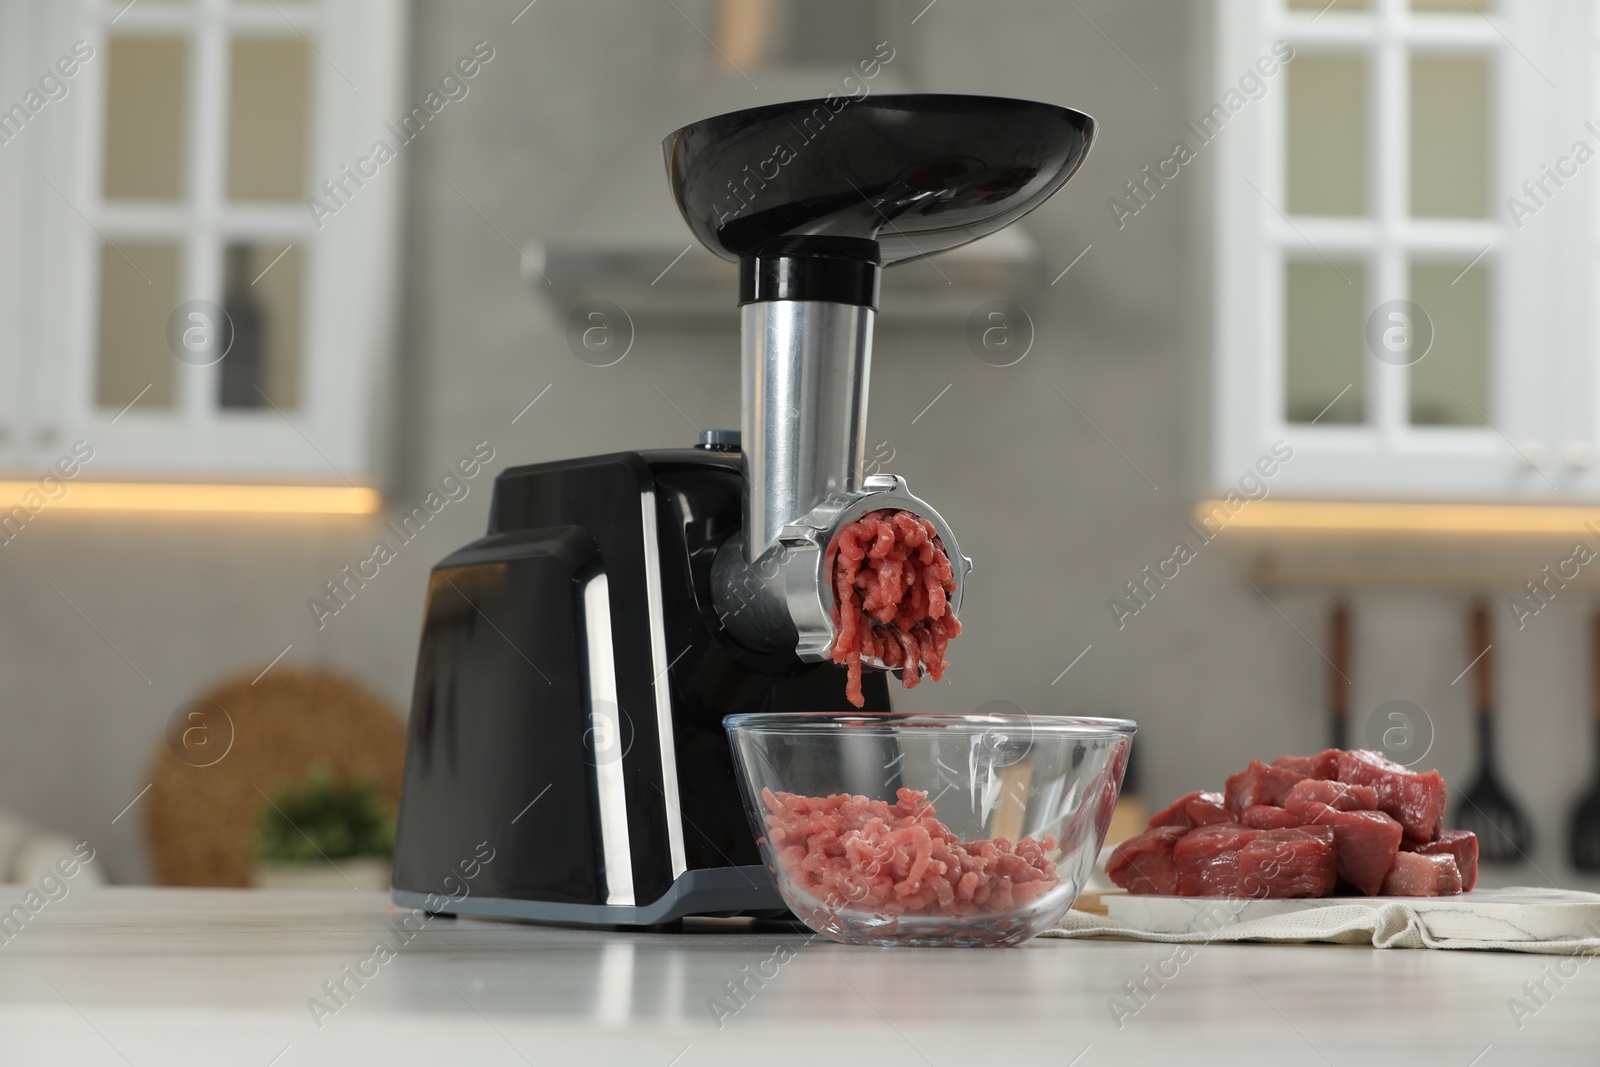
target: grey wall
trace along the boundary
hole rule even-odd
[[[894,468],[948,517],[977,563],[947,681],[904,695],[902,707],[953,712],[1003,698],[1035,711],[1125,715],[1139,720],[1144,782],[1153,801],[1219,782],[1248,758],[1321,747],[1325,674],[1322,596],[1290,592],[1270,605],[1240,578],[1259,545],[1229,530],[1120,632],[1105,604],[1125,580],[1169,553],[1200,491],[1208,428],[1207,200],[1216,160],[1204,157],[1119,232],[1105,203],[1144,164],[1163,157],[1207,92],[1209,37],[1204,5],[1156,0],[1053,2],[943,0],[910,25],[922,3],[907,4],[891,37],[918,89],[1014,95],[1068,103],[1100,118],[1104,133],[1077,179],[1029,221],[1053,274],[1093,244],[1069,275],[1028,302],[1039,338],[1024,362],[1001,370],[974,359],[957,326],[878,332],[870,436],[896,448]],[[495,445],[495,465],[690,440],[691,425],[737,425],[737,340],[731,327],[692,332],[645,323],[627,360],[602,370],[573,359],[563,340],[564,313],[522,280],[517,254],[448,183],[453,182],[515,243],[569,230],[614,167],[659,168],[658,140],[672,122],[690,120],[708,47],[669,4],[542,0],[511,26],[517,5],[485,0],[420,0],[415,4],[412,80],[428,83],[481,38],[498,52],[471,90],[408,149],[402,393],[392,507],[407,509],[480,438]],[[117,879],[145,877],[137,819],[109,822],[147,782],[144,765],[170,712],[211,679],[267,661],[292,642],[287,661],[331,663],[406,705],[427,566],[480,531],[489,492],[485,476],[321,631],[304,602],[372,543],[376,521],[44,515],[0,557],[0,672],[5,730],[0,750],[0,803],[95,842]],[[1554,835],[1588,767],[1581,603],[1572,598],[1502,643],[1507,759],[1545,837],[1534,859],[1554,880],[1567,881]],[[1356,717],[1393,698],[1415,700],[1437,723],[1434,763],[1458,786],[1471,768],[1466,683],[1449,684],[1466,661],[1458,592],[1360,594],[1356,599]],[[1294,557],[1392,563],[1445,550],[1534,572],[1555,553],[1545,545],[1355,546],[1300,541],[1273,546]],[[709,28],[711,4],[678,1],[685,14]],[[513,426],[511,419],[548,383],[551,391]],[[911,422],[947,382],[952,388],[924,418]],[[1509,880],[1543,881],[1528,868]]]

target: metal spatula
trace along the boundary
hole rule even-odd
[[[1572,815],[1568,838],[1570,863],[1577,870],[1587,872],[1600,872],[1600,612],[1592,620],[1591,646],[1593,711],[1595,718],[1597,749],[1597,760],[1595,777],[1588,791],[1579,798]]]
[[[1533,833],[1528,819],[1500,783],[1496,769],[1490,629],[1487,605],[1477,600],[1470,610],[1470,626],[1475,667],[1476,715],[1479,753],[1477,778],[1467,789],[1456,811],[1456,825],[1473,832],[1478,836],[1481,863],[1498,865],[1510,865],[1526,859],[1533,846]]]

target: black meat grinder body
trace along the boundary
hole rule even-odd
[[[945,520],[893,475],[865,476],[862,460],[872,331],[881,267],[961,245],[1011,223],[1055,192],[1079,167],[1094,137],[1093,119],[1053,105],[981,96],[909,95],[783,103],[705,120],[675,132],[664,144],[671,188],[691,229],[715,254],[740,263],[742,434],[706,433],[697,447],[628,452],[509,468],[496,479],[487,535],[439,562],[430,577],[411,713],[391,891],[396,905],[441,913],[600,925],[659,925],[690,915],[780,915],[786,912],[759,858],[737,785],[722,716],[749,711],[848,710],[845,670],[830,660],[832,592],[823,552],[840,526],[874,510],[904,507],[934,524],[956,571],[955,610],[970,568]],[[887,674],[872,670],[863,680],[864,712],[889,711]]]
[[[401,823],[394,863],[395,903],[424,908],[428,894],[470,894],[439,911],[602,924],[658,924],[687,915],[785,910],[760,863],[739,796],[721,717],[736,710],[846,710],[843,668],[745,650],[725,637],[710,598],[711,564],[718,546],[741,528],[741,458],[696,448],[623,453],[508,469],[497,478],[488,535],[438,563],[431,576],[411,717]],[[468,883],[459,865],[484,841],[496,856]],[[886,677],[870,676],[869,709],[889,710]]]

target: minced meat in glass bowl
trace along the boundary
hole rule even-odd
[[[841,943],[931,946],[1011,945],[1024,941],[1057,922],[1083,889],[1101,845],[1119,792],[1135,724],[1125,720],[1018,714],[876,714],[818,712],[742,714],[725,718],[745,803],[765,863],[787,905],[811,929]]]

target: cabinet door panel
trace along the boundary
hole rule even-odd
[[[319,226],[304,201],[318,176],[332,176],[371,150],[373,131],[402,110],[403,4],[385,0],[283,0],[274,4],[152,1],[126,7],[27,0],[0,6],[0,30],[1,59],[21,50],[20,69],[47,69],[65,42],[81,41],[87,53],[65,97],[25,131],[38,158],[26,174],[10,171],[29,158],[10,145],[0,156],[0,182],[26,207],[0,222],[17,233],[4,269],[19,279],[21,295],[0,294],[0,313],[11,299],[18,313],[0,317],[0,465],[47,463],[78,438],[94,444],[93,475],[142,480],[234,479],[370,485],[382,479],[377,418],[389,393],[394,356],[400,178],[392,170],[362,187],[359,207]],[[219,344],[196,353],[189,338]]]

